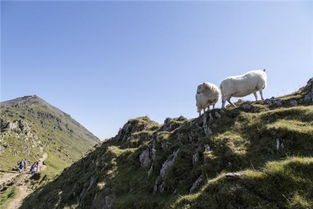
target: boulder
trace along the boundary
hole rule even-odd
[[[204,180],[204,176],[202,173],[193,184],[190,189],[189,192],[190,193],[194,192],[200,185],[203,181]]]
[[[141,166],[147,168],[150,164],[151,161],[150,156],[150,152],[148,148],[142,152],[139,156],[139,160],[141,164]]]

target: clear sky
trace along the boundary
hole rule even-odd
[[[264,91],[264,97],[269,97],[289,93],[298,89],[313,75],[313,2],[163,2],[109,2],[59,1],[45,2],[1,1],[1,101],[23,96],[36,94],[51,104],[68,113],[100,138],[114,136],[118,130],[128,119],[145,115],[161,123],[167,117],[185,116],[189,118],[197,116],[194,97],[197,84],[204,81],[219,84],[225,77],[244,73],[249,70],[266,68],[268,73],[268,86]]]

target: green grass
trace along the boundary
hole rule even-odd
[[[4,151],[0,153],[0,168],[5,171],[9,171],[17,167],[17,162],[24,158],[32,163],[40,159],[46,151],[49,157],[45,160],[46,169],[30,179],[30,184],[33,189],[39,188],[58,176],[63,170],[74,162],[81,158],[96,144],[98,139],[87,130],[65,113],[47,103],[38,97],[28,97],[26,98],[20,98],[6,102],[0,103],[1,114],[1,118],[4,122],[1,126],[1,134],[0,146],[5,147]],[[6,122],[14,122],[20,120],[30,128],[26,128],[22,131],[18,129],[11,130],[5,127]],[[1,195],[1,201],[4,202],[14,194],[14,186],[9,186],[5,193]]]
[[[54,169],[59,172],[64,168],[82,157],[92,146],[96,144],[96,137],[94,136],[69,116],[58,109],[50,105],[43,100],[36,96],[31,97],[22,98],[1,103],[1,119],[8,122],[12,122],[17,120],[21,120],[31,128],[26,132],[31,132],[33,136],[29,136],[25,133],[21,133],[16,130],[2,130],[1,135],[3,139],[0,143],[0,145],[4,145],[6,148],[0,155],[0,167],[4,170],[11,170],[21,158],[25,158],[31,161],[34,161],[39,159],[43,153],[39,152],[41,146],[45,152],[49,152],[49,163],[52,167],[52,171]]]
[[[306,208],[308,209],[313,207],[312,201],[313,193],[312,189],[313,185],[312,175],[313,169],[313,158],[289,158],[285,160],[267,163],[263,169],[259,170],[246,170],[240,172],[242,177],[235,179],[227,179],[224,173],[215,178],[208,181],[199,192],[193,194],[180,197],[170,208],[186,208],[185,205],[190,205],[190,208],[200,209],[203,208],[239,208],[243,207],[260,208]]]
[[[103,143],[85,157],[68,168],[57,178],[30,196],[25,202],[23,208],[30,208],[35,204],[38,208],[53,207],[57,204],[59,208],[88,208],[103,205],[111,199],[115,200],[112,208],[123,209],[199,209],[203,208],[234,209],[240,208],[271,209],[313,208],[313,112],[313,106],[305,104],[294,107],[284,106],[274,109],[261,102],[251,104],[253,108],[249,111],[243,111],[241,107],[235,108],[231,107],[223,111],[220,118],[214,115],[220,110],[213,110],[208,113],[215,117],[213,121],[207,121],[208,125],[212,131],[212,135],[206,135],[203,129],[203,117],[190,120],[183,119],[167,119],[167,124],[159,125],[145,117],[130,120],[119,133],[116,137]],[[176,150],[179,150],[176,161],[168,171],[164,179],[164,192],[154,192],[154,187],[164,163]],[[145,150],[150,150],[154,159],[147,168],[142,167],[138,157]],[[191,195],[190,188],[199,177],[203,175],[203,180]],[[240,178],[228,178],[228,174],[235,172],[240,174]],[[193,163],[193,157],[198,153],[198,162]],[[276,149],[277,139],[281,143],[280,150]],[[209,146],[211,148],[205,152],[204,148]]]
[[[0,199],[0,208],[4,208],[6,207],[8,202],[16,196],[16,188],[14,187],[10,187],[7,189],[2,193],[1,192]]]

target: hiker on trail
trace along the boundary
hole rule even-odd
[[[26,160],[22,159],[18,164],[19,173],[20,172],[22,172],[26,167]]]
[[[33,163],[30,169],[30,173],[33,174],[38,172],[39,170],[39,162],[37,161]]]
[[[24,161],[24,170],[26,170],[28,162],[25,158]]]

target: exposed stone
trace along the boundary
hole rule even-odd
[[[193,184],[190,189],[189,192],[190,193],[194,192],[200,185],[203,181],[204,179],[204,177],[202,173]]]
[[[209,145],[207,144],[205,145],[204,146],[204,152],[209,152],[211,150]]]
[[[138,118],[130,120],[120,129],[115,139],[119,141],[126,141],[133,133],[145,130],[147,130],[153,127],[154,126],[158,125],[157,123],[151,120],[147,117],[140,117],[142,118]]]
[[[245,104],[242,104],[241,108],[244,110],[250,110],[252,106],[248,103],[243,103]]]
[[[266,102],[264,103],[270,106],[274,106],[278,107],[282,106],[282,102],[279,98],[275,98],[273,97],[269,99],[267,99],[263,102]]]
[[[5,147],[1,145],[0,146],[0,154],[4,151]]]
[[[182,123],[183,122],[188,120],[185,117],[181,116],[177,118],[166,118],[163,125],[160,129],[162,131],[172,131],[179,127]]]
[[[107,197],[106,195],[104,199],[105,201],[104,209],[112,209],[113,204],[113,200],[115,200],[109,195],[107,195]]]
[[[16,129],[18,127],[18,123],[16,122],[10,122],[8,128],[11,129]]]
[[[275,99],[273,102],[274,105],[277,106],[282,106],[282,101],[279,99]]]
[[[213,121],[214,119],[210,111],[209,116],[209,121]]]
[[[233,179],[237,178],[241,178],[243,175],[240,173],[227,173],[225,176],[228,178],[235,178]]]
[[[313,102],[313,88],[312,91],[307,94],[304,96],[304,100],[306,103]]]
[[[298,104],[299,103],[295,100],[292,100],[289,102],[291,106],[297,106]]]
[[[153,169],[153,164],[148,171],[147,175],[148,173],[148,177],[150,177],[151,173],[152,175]]]
[[[199,152],[195,152],[197,153],[193,154],[192,159],[193,166],[195,166],[199,160]]]
[[[280,151],[279,150],[284,148],[284,145],[281,139],[276,139],[276,151]]]
[[[169,156],[167,160],[162,164],[162,167],[160,171],[160,174],[155,181],[154,188],[154,192],[163,192],[165,188],[165,178],[167,173],[174,164],[175,161],[177,157],[180,150],[179,149],[177,150]]]
[[[159,191],[159,186],[162,181],[161,177],[159,176],[158,176],[155,181],[153,192],[154,190],[154,194],[155,193]]]
[[[160,175],[162,179],[164,179],[168,171],[173,165],[178,155],[179,151],[179,149],[176,151],[171,155],[169,157],[162,165],[162,167],[160,171]]]
[[[141,164],[141,166],[146,167],[148,167],[149,166],[151,161],[150,156],[150,152],[148,148],[142,152],[139,156],[139,160]]]
[[[276,150],[278,151],[280,147],[280,140],[278,139],[276,139]]]
[[[151,150],[151,156],[152,160],[155,160],[156,156],[156,150],[157,149],[153,148]]]
[[[208,136],[212,135],[213,132],[212,131],[209,127],[204,127],[204,131],[206,136]]]
[[[215,117],[217,118],[221,118],[221,116],[219,112],[217,110],[215,113]]]

